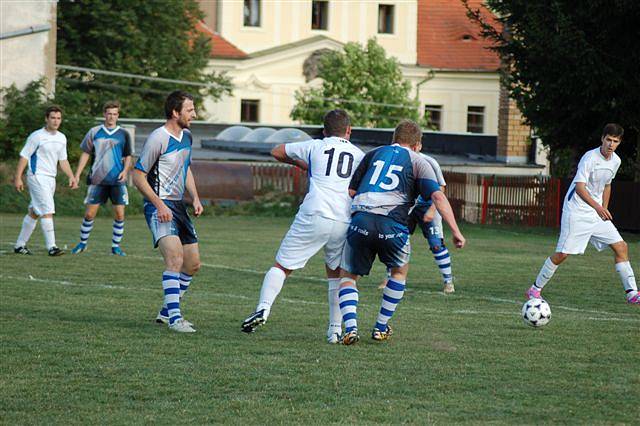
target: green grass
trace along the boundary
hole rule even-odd
[[[47,258],[37,229],[29,246],[36,249],[34,257],[8,255],[19,228],[20,215],[1,215],[1,266],[0,422],[4,424],[205,423],[263,424],[390,423],[587,423],[591,424],[636,423],[640,396],[640,335],[640,309],[626,305],[610,254],[589,249],[586,255],[570,259],[558,272],[544,293],[553,311],[553,321],[541,330],[525,327],[519,316],[523,293],[556,243],[556,231],[464,226],[468,248],[452,253],[457,294],[442,296],[438,272],[421,238],[414,238],[414,252],[406,296],[392,321],[396,333],[391,341],[378,345],[367,338],[352,347],[326,345],[326,292],[321,255],[287,281],[267,324],[251,336],[239,332],[240,321],[255,308],[264,271],[268,269],[290,219],[255,217],[207,217],[196,220],[204,265],[183,304],[185,316],[198,326],[196,335],[177,335],[152,322],[161,301],[160,275],[163,269],[159,254],[151,248],[149,233],[142,217],[127,220],[123,246],[130,256],[123,258],[110,257],[110,219],[98,217],[87,254]],[[360,325],[363,331],[374,325],[380,296],[376,286],[384,271],[379,264],[371,276],[361,281]],[[58,245],[71,247],[78,237],[80,218],[57,218]],[[640,273],[639,236],[626,235],[635,272]]]

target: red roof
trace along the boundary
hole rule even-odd
[[[460,0],[418,0],[417,62],[421,66],[442,69],[495,71],[499,68],[500,62],[496,53],[487,49],[491,44],[479,35],[479,27],[468,19],[466,15],[466,10]],[[486,18],[491,16],[487,10],[481,7],[483,0],[468,0],[472,9],[479,8],[485,12]]]
[[[200,21],[196,26],[196,29],[211,38],[211,58],[224,58],[239,59],[247,57],[247,54],[225,39],[216,32],[210,29],[207,25]]]

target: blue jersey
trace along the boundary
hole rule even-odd
[[[102,125],[92,128],[88,131],[80,146],[84,152],[91,155],[92,161],[90,172],[87,178],[87,183],[91,185],[115,185],[124,183],[118,181],[118,177],[124,170],[123,158],[131,155],[131,143],[129,134],[119,126],[113,129],[108,129]]]
[[[430,199],[432,193],[440,190],[436,174],[432,166],[418,154],[407,148],[395,144],[377,148],[367,153],[356,170],[350,184],[350,189],[357,191],[352,204],[352,212],[365,212],[388,217],[404,225],[408,225],[408,213],[419,194],[425,199]]]
[[[183,199],[186,183],[187,172],[191,161],[192,136],[189,130],[183,129],[179,139],[174,136],[163,126],[151,132],[145,143],[135,168],[147,174],[147,180],[151,187],[161,199],[177,201]]]

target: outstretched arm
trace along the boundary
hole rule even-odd
[[[305,171],[308,170],[308,165],[305,161],[297,159],[293,159],[289,157],[286,153],[285,144],[280,144],[272,149],[271,154],[273,158],[282,163],[291,164],[300,168]]]

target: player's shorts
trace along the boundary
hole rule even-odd
[[[89,185],[84,203],[90,205],[105,204],[110,198],[112,205],[128,205],[129,201],[127,188],[125,184],[118,184],[116,185]]]
[[[423,204],[417,204],[411,212],[409,220],[409,228],[410,234],[413,234],[417,225],[421,228],[423,235],[428,242],[431,249],[444,245],[443,237],[442,219],[440,214],[436,210],[433,221],[424,223],[423,218],[430,206]]]
[[[342,222],[316,215],[310,215],[298,213],[295,218],[289,230],[283,239],[276,255],[276,262],[287,269],[294,270],[303,268],[311,257],[324,247],[324,262],[330,268],[335,270],[339,267],[349,223]]]
[[[161,222],[158,220],[156,207],[151,203],[145,200],[144,205],[144,209],[145,217],[153,238],[154,249],[156,248],[160,239],[167,236],[174,235],[179,237],[182,245],[198,243],[198,238],[195,229],[187,212],[185,204],[181,201],[163,200],[165,204],[172,212],[173,216],[171,221],[167,222]]]
[[[27,182],[31,198],[29,208],[32,209],[35,214],[40,216],[48,214],[54,214],[55,212],[54,196],[56,185],[56,181],[55,177],[40,175],[27,175]]]
[[[389,268],[400,267],[409,262],[410,254],[409,230],[407,226],[403,225],[388,217],[364,212],[360,212],[353,215],[347,234],[347,240],[343,253],[341,267],[348,272],[357,275],[368,275],[376,256]]]
[[[608,246],[623,240],[615,226],[611,221],[605,221],[594,215],[589,217],[573,214],[569,212],[563,211],[561,223],[561,228],[560,235],[556,249],[556,252],[568,254],[583,254],[589,241],[599,252],[603,250]]]

